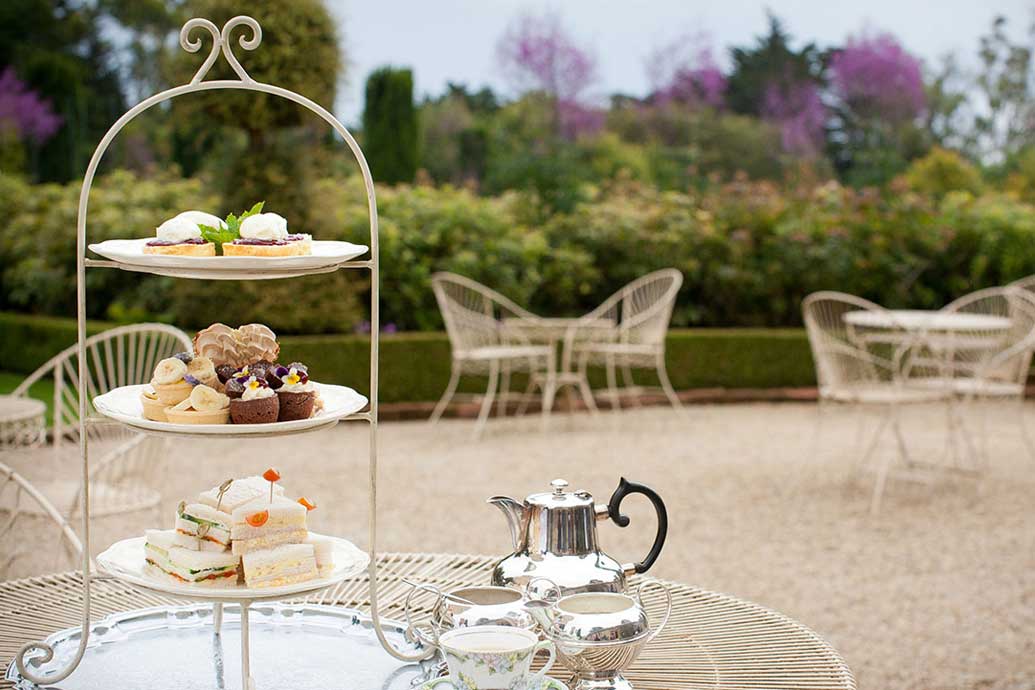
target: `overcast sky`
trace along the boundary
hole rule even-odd
[[[909,50],[931,64],[946,52],[956,52],[965,64],[976,65],[977,40],[997,13],[1009,18],[1013,36],[1020,39],[1034,16],[1035,0],[786,0],[763,2],[756,0],[649,0],[645,2],[618,2],[611,0],[568,0],[548,3],[517,0],[327,0],[342,28],[349,61],[348,82],[340,91],[335,109],[346,123],[356,124],[362,110],[363,81],[372,69],[385,64],[414,68],[417,96],[440,93],[447,81],[506,88],[495,60],[495,43],[509,22],[523,11],[559,13],[571,33],[593,51],[598,61],[599,80],[594,90],[602,95],[618,91],[641,95],[649,88],[643,62],[655,47],[679,36],[703,31],[712,37],[720,62],[726,67],[728,45],[745,45],[766,29],[766,6],[782,19],[798,45],[812,40],[823,46],[842,42],[846,36],[867,26],[895,33]]]

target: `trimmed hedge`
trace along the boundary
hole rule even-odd
[[[799,329],[676,329],[669,332],[667,344],[667,363],[670,376],[676,389],[707,387],[754,388],[814,385],[813,367],[804,331]],[[380,399],[382,403],[436,400],[441,395],[450,374],[450,348],[445,332],[386,334],[380,339]],[[348,385],[366,393],[369,375],[369,337],[360,335],[281,336],[282,360],[307,362],[319,381]],[[5,370],[27,375],[51,356],[75,341],[75,320],[0,312],[0,357]],[[460,390],[475,392],[484,389],[484,379],[471,378],[463,379]],[[91,321],[88,331],[97,332],[112,325]],[[593,372],[594,385],[603,385],[602,372]],[[522,381],[515,379],[514,386],[522,385]]]

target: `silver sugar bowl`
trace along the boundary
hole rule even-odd
[[[541,599],[528,601],[526,607],[542,629],[546,637],[555,644],[558,657],[576,674],[577,682],[571,690],[631,690],[633,685],[622,675],[635,661],[646,645],[658,635],[667,622],[671,613],[671,594],[665,586],[653,580],[641,586],[636,598],[623,594],[607,592],[591,592],[568,595],[555,600]],[[644,589],[652,586],[662,589],[666,599],[666,609],[660,622],[652,629],[641,597]]]

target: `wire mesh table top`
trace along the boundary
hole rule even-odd
[[[839,654],[814,632],[782,614],[736,598],[668,581],[673,599],[672,620],[646,649],[626,677],[640,690],[724,689],[737,690],[807,688],[811,690],[838,689],[855,690],[855,678]],[[0,658],[5,667],[22,644],[79,624],[81,576],[77,573],[62,573],[0,583]],[[401,619],[403,602],[410,589],[403,579],[425,582],[447,589],[485,582],[495,558],[484,556],[438,554],[382,554],[379,590],[383,616]],[[183,605],[181,601],[138,590],[114,580],[97,580],[94,585],[94,612],[96,619],[115,612],[164,605]],[[355,578],[307,599],[312,603],[337,604],[368,610],[366,578]],[[660,615],[661,601],[644,598],[650,616]],[[0,688],[12,687],[0,680]]]

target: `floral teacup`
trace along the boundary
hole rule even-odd
[[[449,680],[456,690],[526,690],[540,687],[544,675],[554,663],[555,655],[552,643],[538,640],[537,635],[526,630],[507,626],[472,626],[452,630],[442,634],[438,641],[449,668]],[[532,658],[541,650],[545,650],[550,656],[543,669],[537,673],[529,674]]]

